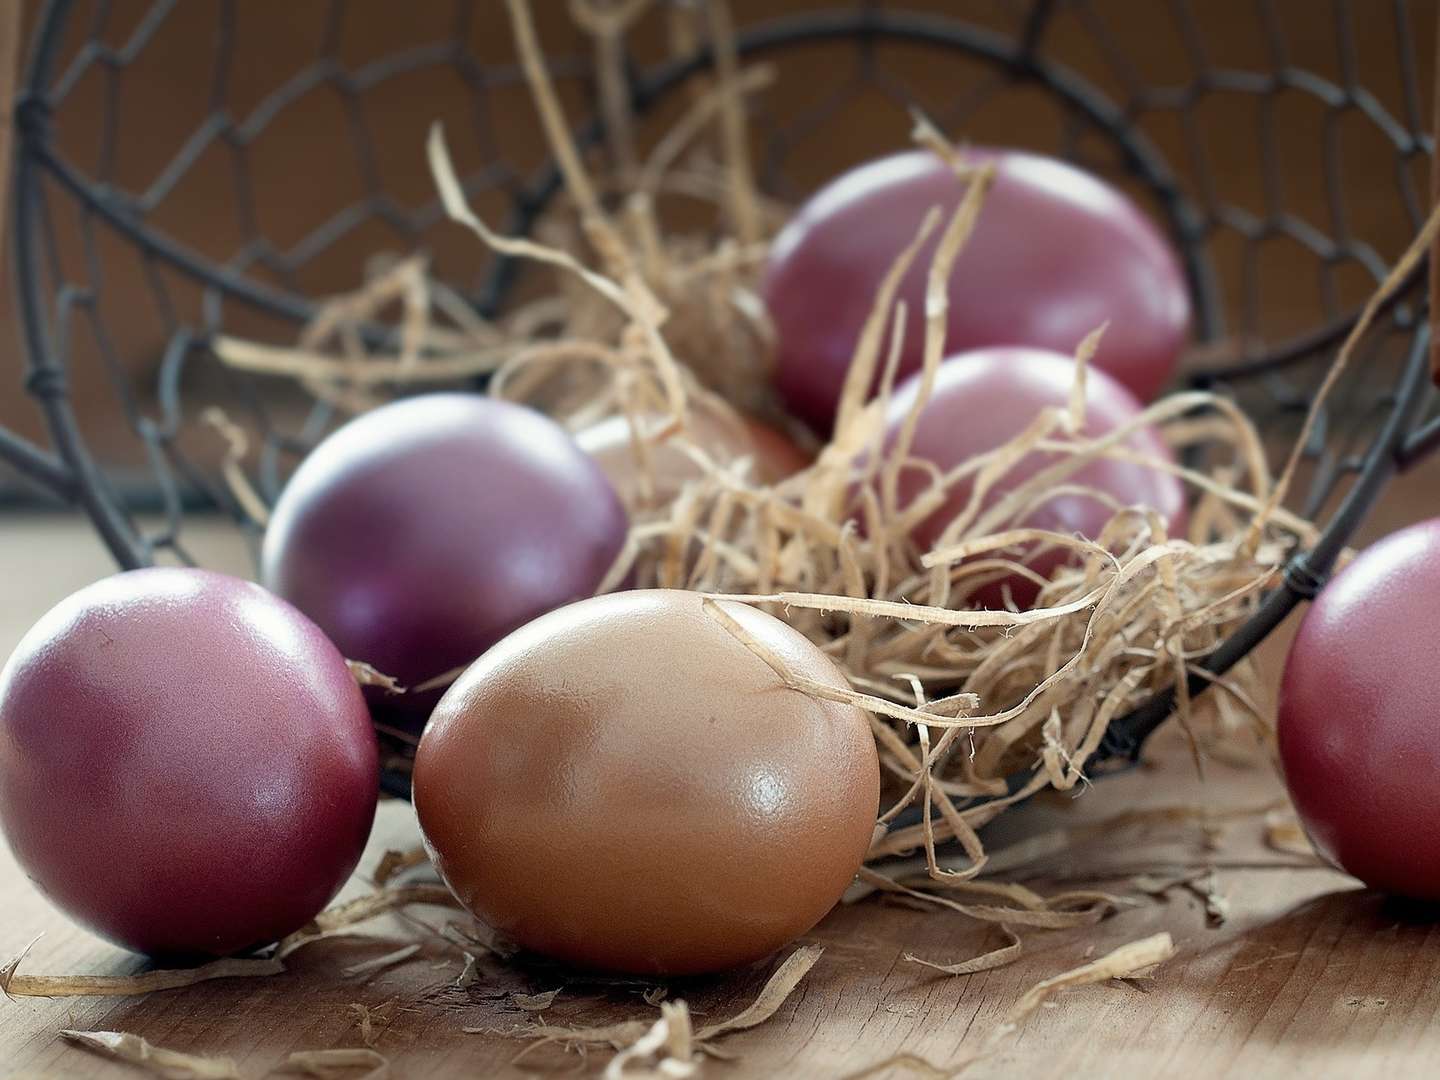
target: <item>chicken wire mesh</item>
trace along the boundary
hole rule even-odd
[[[0,433],[0,451],[30,484],[85,509],[121,567],[192,558],[185,528],[196,513],[222,513],[254,529],[219,473],[217,436],[198,418],[217,403],[256,440],[260,495],[272,501],[297,460],[341,418],[292,384],[231,370],[209,348],[217,332],[289,343],[323,296],[355,287],[375,253],[424,251],[437,275],[486,316],[526,295],[526,268],[486,257],[445,221],[423,163],[422,137],[431,120],[444,119],[461,160],[476,163],[463,181],[476,210],[514,234],[530,231],[553,203],[561,182],[543,153],[500,3],[417,1],[404,9],[356,0],[261,6],[230,0],[52,0],[40,11],[16,112],[14,291],[26,348],[24,383],[45,423]],[[774,84],[750,102],[754,159],[764,191],[791,203],[846,167],[904,144],[911,109],[920,109],[953,138],[1057,153],[1119,183],[1165,224],[1183,258],[1198,318],[1185,379],[1232,392],[1283,448],[1361,303],[1384,278],[1429,209],[1429,103],[1437,5],[1417,2],[1022,0],[786,5],[733,2],[742,63],[773,62]],[[1392,303],[1306,446],[1307,483],[1294,502],[1328,522],[1321,545],[1302,557],[1246,627],[1206,661],[1210,671],[1225,671],[1320,583],[1385,480],[1440,439],[1425,375],[1424,292],[1417,275]],[[629,92],[641,143],[653,143],[712,66],[693,1],[657,0],[626,40]],[[554,77],[587,152],[604,156],[591,45],[556,4],[537,7]],[[1105,753],[1130,752],[1170,709],[1167,695],[1113,725]]]

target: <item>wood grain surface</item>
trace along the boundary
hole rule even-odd
[[[905,959],[907,952],[938,962],[960,961],[1002,944],[997,933],[955,915],[872,898],[838,909],[805,939],[826,946],[819,963],[769,1023],[723,1040],[739,1061],[707,1064],[705,1075],[736,1077],[838,1077],[904,1049],[943,1066],[977,1045],[1033,983],[1159,929],[1173,934],[1179,954],[1150,978],[1065,991],[965,1075],[983,1077],[1408,1077],[1440,1074],[1440,937],[1434,913],[1376,896],[1334,871],[1308,865],[1274,868],[1291,857],[1266,848],[1262,810],[1284,799],[1269,767],[1240,768],[1212,759],[1202,783],[1177,739],[1154,744],[1144,767],[1096,784],[1076,797],[1038,801],[996,823],[986,838],[995,850],[1031,835],[1149,808],[1207,808],[1211,818],[1112,827],[1061,857],[1017,873],[1038,889],[1098,876],[1095,886],[1136,895],[1125,879],[1135,871],[1212,865],[1229,916],[1217,927],[1196,892],[1180,886],[1085,930],[1026,932],[1023,958],[1009,967],[968,977],[940,976]],[[245,1077],[266,1075],[293,1051],[362,1045],[354,1004],[373,1009],[376,1046],[398,1077],[558,1075],[572,1069],[597,1074],[609,1054],[578,1055],[550,1047],[509,1065],[525,1044],[507,1034],[465,1034],[464,1027],[511,1030],[534,1020],[510,995],[561,989],[544,1021],[577,1026],[657,1015],[640,997],[653,983],[598,983],[529,959],[482,964],[480,981],[463,990],[452,985],[462,965],[455,947],[389,915],[364,927],[365,938],[321,942],[295,953],[282,976],[221,982],[139,998],[0,1001],[0,1075],[126,1077],[138,1072],[67,1045],[56,1036],[61,1028],[126,1030],[173,1049],[233,1056]],[[97,541],[74,519],[0,521],[0,564],[6,568],[0,651],[7,654],[27,624],[61,595],[109,569]],[[41,973],[141,971],[145,964],[71,926],[41,899],[6,855],[0,855],[0,958],[7,958],[42,933],[22,970]],[[748,1005],[777,960],[744,971],[670,985],[708,1023]],[[1438,470],[1405,477],[1367,532],[1372,536],[1435,508]],[[383,850],[414,845],[418,836],[407,804],[386,803],[351,894],[360,893]],[[192,536],[201,558],[213,566],[244,570],[244,553],[227,529],[200,524]],[[415,941],[424,947],[407,962],[364,978],[345,978],[340,969]],[[458,915],[450,909],[416,908],[409,913],[435,927]],[[1272,669],[1284,640],[1266,650]]]

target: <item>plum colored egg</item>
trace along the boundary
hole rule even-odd
[[[1366,549],[1323,589],[1304,617],[1287,658],[1279,694],[1278,743],[1287,788],[1306,832],[1320,855],[1374,888],[1414,899],[1440,902],[1440,740],[1440,686],[1433,675],[1440,637],[1440,518],[1402,529]]]
[[[815,699],[784,686],[771,668],[728,631],[694,592],[643,589],[590,599],[544,616],[502,641],[466,672],[436,708],[414,761],[414,799],[419,821],[436,865],[460,901],[484,921],[531,949],[583,967],[651,974],[685,974],[724,969],[759,959],[807,931],[827,913],[851,881],[870,843],[880,798],[878,760],[865,715],[853,706]],[[831,660],[786,623],[749,606],[725,603],[723,609],[796,672],[838,688],[847,684]]]
[[[367,662],[411,688],[470,662],[507,633],[548,610],[593,594],[622,548],[627,530],[626,513],[602,472],[559,425],[532,409],[477,395],[446,393],[407,398],[359,416],[330,435],[301,464],[278,500],[263,544],[263,582],[314,619],[348,658]],[[439,693],[392,698],[391,703],[424,716]]]
[[[940,365],[930,400],[923,409],[908,457],[931,462],[944,472],[999,447],[1024,431],[1045,407],[1067,408],[1075,374],[1075,363],[1066,355],[1029,348],[988,348],[952,357]],[[1174,475],[1139,464],[1101,458],[1084,465],[1064,482],[1100,491],[1122,506],[1143,505],[1159,511],[1171,536],[1182,535],[1187,517],[1184,488]],[[1114,514],[1114,507],[1091,495],[1068,490],[1046,498],[1020,519],[1001,528],[1028,527],[1095,538]],[[1100,370],[1087,371],[1085,436],[1098,437],[1132,420],[1143,408],[1123,386]],[[915,528],[911,536],[922,552],[933,548],[950,522],[968,505],[973,483],[962,479],[951,488],[948,500]],[[987,494],[981,505],[987,509],[1039,472],[1062,459],[1055,453],[1032,452],[1011,468]],[[918,375],[897,387],[886,418],[886,446],[892,445],[919,391]],[[1129,448],[1162,461],[1173,461],[1173,456],[1157,430],[1143,426],[1128,441]],[[901,470],[898,487],[899,503],[903,507],[931,484],[931,475],[913,466]],[[1024,561],[1032,569],[1045,576],[1071,558],[1067,552],[1052,548]],[[1039,588],[1017,574],[1005,580],[1021,607],[1032,603]],[[1003,594],[998,584],[979,590],[974,597],[987,608],[1003,606]]]
[[[377,748],[364,700],[340,653],[309,619],[257,585],[199,569],[157,568],[124,573],[91,585],[61,602],[28,632],[0,675],[0,821],[19,864],[38,889],[75,921],[121,946],[152,955],[225,955],[277,940],[303,926],[330,902],[357,864],[371,827],[377,800]]]
[[[1095,176],[1056,159],[1018,151],[977,149],[966,152],[968,161],[996,163],[997,176],[976,227],[952,274],[945,348],[949,354],[993,345],[1029,345],[1071,354],[1089,332],[1109,320],[1104,350],[1095,362],[1146,402],[1169,382],[1190,327],[1190,301],[1182,268],[1162,232],[1123,194]],[[807,201],[775,241],[762,291],[778,334],[777,385],[791,409],[820,431],[829,431],[855,346],[882,279],[933,205],[952,211],[965,189],[950,167],[929,151],[912,151],[869,162],[837,178]],[[925,280],[937,241],[932,238],[916,259],[897,294],[909,307],[900,372],[902,376],[922,366]]]
[[[711,454],[719,464],[728,464],[744,456],[751,459],[750,477],[759,483],[774,484],[810,465],[810,460],[784,433],[747,417],[728,420],[698,411],[691,420],[690,440]],[[633,445],[631,422],[624,416],[612,416],[577,433],[576,442],[595,459],[627,507],[633,509],[642,503],[641,463]],[[679,495],[685,484],[701,477],[701,468],[672,440],[651,446],[650,476],[654,487],[650,505],[665,508]],[[657,415],[642,419],[642,431],[651,432],[663,426],[669,418]]]

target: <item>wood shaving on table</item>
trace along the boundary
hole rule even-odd
[[[384,1080],[391,1075],[389,1060],[372,1048],[332,1048],[320,1050],[295,1052],[289,1055],[286,1062],[286,1070],[326,1080]],[[366,1070],[357,1075],[356,1070]]]
[[[529,1012],[542,1012],[552,1006],[561,992],[561,988],[534,994],[511,993],[510,1000],[516,1007]]]
[[[1010,1036],[1053,995],[1060,990],[1109,981],[1133,978],[1174,956],[1175,949],[1169,933],[1160,933],[1124,945],[1101,957],[1055,976],[1036,982],[1009,1010],[1004,1020],[985,1036],[978,1047],[948,1065],[938,1066],[918,1055],[907,1053],[897,1054],[848,1075],[844,1080],[860,1080],[894,1069],[903,1069],[927,1078],[946,1079],[960,1075],[983,1058],[993,1055]]]
[[[1000,923],[1000,929],[1009,941],[1007,945],[964,961],[945,963],[936,962],[919,957],[907,952],[901,957],[907,962],[914,963],[948,975],[968,975],[1007,965],[1018,959],[1022,951],[1022,939],[1009,927]]]
[[[696,1036],[702,1043],[729,1033],[753,1027],[770,1019],[823,955],[824,947],[817,945],[806,945],[795,950],[781,965],[770,978],[755,1000],[743,1011],[730,1019],[702,1028]]]
[[[351,1003],[346,1007],[355,1017],[362,1043],[368,1047],[373,1047],[378,1040],[378,1035],[374,1026],[374,1010],[362,1003]]]
[[[642,1036],[616,1054],[607,1065],[603,1073],[604,1080],[620,1080],[625,1077],[638,1078],[675,1078],[679,1080],[697,1075],[701,1059],[692,1029],[687,1004],[683,1001],[660,1003],[661,1015]]]
[[[216,979],[265,977],[284,973],[285,965],[277,958],[225,958],[189,969],[155,970],[129,975],[89,975],[81,974],[51,975],[20,973],[17,969],[40,938],[36,937],[15,957],[0,967],[0,993],[8,999],[19,997],[79,997],[136,996],[188,987]]]
[[[387,968],[399,965],[417,954],[423,947],[418,943],[414,943],[377,957],[345,966],[340,973],[342,977],[351,978],[370,975]]]
[[[94,1053],[131,1064],[166,1080],[242,1080],[234,1061],[228,1057],[191,1054],[156,1046],[135,1034],[113,1031],[84,1031],[67,1029],[59,1032],[62,1038]]]
[[[503,1031],[492,1028],[463,1028],[466,1033],[505,1035],[512,1038],[533,1039],[512,1061],[518,1062],[543,1046],[559,1044],[568,1048],[612,1048],[624,1056],[620,1069],[628,1069],[628,1063],[661,1057],[652,1069],[673,1070],[693,1066],[693,1056],[731,1057],[713,1043],[716,1039],[763,1024],[776,1013],[824,953],[823,946],[806,945],[792,952],[770,977],[752,1003],[736,1015],[693,1032],[688,1005],[682,1000],[670,1001],[656,1000],[662,1014],[659,1021],[635,1019],[588,1028],[536,1024]],[[690,1072],[652,1071],[651,1076],[689,1076]],[[686,1051],[680,1055],[670,1052],[678,1047]],[[624,1076],[648,1074],[625,1071]],[[679,1063],[665,1066],[666,1060]],[[617,1068],[613,1059],[609,1068]]]
[[[452,985],[462,989],[470,987],[479,981],[478,960],[474,954],[466,952],[464,956],[461,971],[456,977]]]

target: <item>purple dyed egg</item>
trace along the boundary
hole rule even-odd
[[[259,586],[220,574],[190,569],[156,568],[120,574],[80,590],[49,612],[26,635],[0,675],[0,822],[21,868],[40,890],[75,921],[122,946],[153,955],[225,955],[277,940],[303,926],[330,901],[356,866],[370,831],[377,800],[378,751],[363,699],[340,653],[309,619]]]
[[[592,595],[623,546],[628,524],[624,509],[603,472],[560,426],[532,409],[478,395],[445,392],[405,399],[360,416],[334,432],[304,460],[279,498],[263,546],[263,582],[314,619],[348,658],[366,661],[410,688],[467,664],[512,630],[554,608]],[[392,699],[413,717],[427,714],[441,692]]]
[[[1003,445],[1020,434],[1046,407],[1067,408],[1076,368],[1070,357],[1044,350],[1024,348],[988,348],[952,357],[940,365],[931,397],[923,408],[908,457],[931,462],[944,472]],[[1002,527],[1029,527],[1095,539],[1119,506],[1146,506],[1159,512],[1171,536],[1182,535],[1188,517],[1184,489],[1175,475],[1137,463],[1101,458],[1080,467],[1064,481],[1063,489],[1039,500],[1023,517]],[[1087,371],[1085,436],[1096,438],[1132,421],[1142,410],[1132,394],[1102,370]],[[911,535],[922,551],[935,547],[951,520],[969,504],[973,482],[963,479],[952,487],[944,504],[917,525]],[[1056,453],[1033,452],[1020,460],[986,493],[981,508],[988,508],[1033,476],[1061,460]],[[887,445],[892,445],[919,391],[918,375],[897,387],[886,419]],[[1130,449],[1162,462],[1173,462],[1173,455],[1157,430],[1142,426],[1127,441]],[[931,484],[930,474],[908,467],[899,474],[899,503],[903,507]],[[1064,550],[1048,549],[1023,562],[1044,577],[1072,557]],[[1016,574],[1006,579],[1017,603],[1023,607],[1033,602],[1039,588]],[[974,599],[987,608],[1004,606],[999,584],[978,591]],[[1075,486],[1098,492],[1100,497],[1074,490]]]
[[[975,229],[955,268],[950,282],[946,350],[950,353],[997,345],[1028,345],[1071,354],[1089,332],[1109,320],[1104,347],[1095,362],[1144,402],[1154,398],[1171,378],[1189,329],[1191,310],[1185,279],[1176,256],[1162,233],[1124,194],[1098,178],[1057,159],[1018,151],[971,149],[967,161],[996,163],[998,173]],[[777,384],[789,407],[821,432],[830,430],[851,356],[882,279],[933,205],[953,212],[965,188],[947,164],[930,152],[914,151],[878,159],[843,174],[807,201],[775,241],[762,290],[778,333]],[[923,359],[925,282],[938,239],[922,248],[896,294],[909,307],[900,374],[918,371]]]
[[[1285,781],[1299,816],[1318,853],[1374,888],[1414,899],[1440,902],[1440,740],[1440,685],[1433,674],[1440,643],[1440,518],[1403,528],[1365,549],[1323,589],[1304,617],[1287,659],[1279,693],[1277,735]]]

